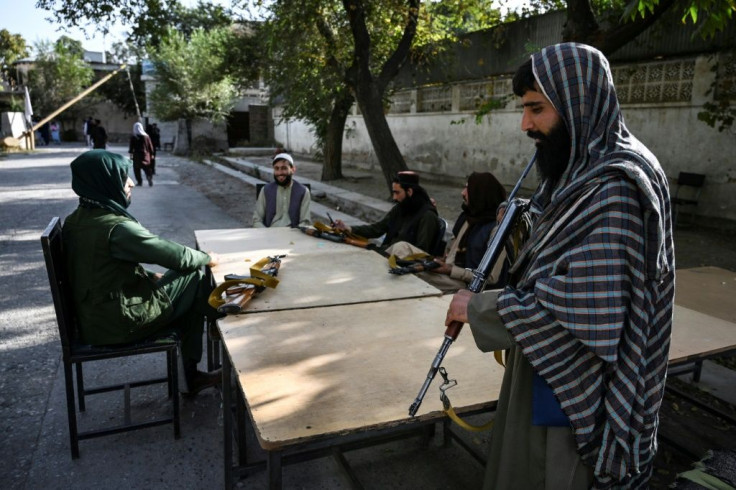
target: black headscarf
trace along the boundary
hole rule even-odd
[[[488,223],[496,220],[496,211],[499,206],[506,198],[506,190],[491,173],[485,172],[473,172],[468,179],[468,186],[467,190],[468,198],[468,204],[463,204],[462,208],[465,213],[466,218],[470,226]]]
[[[466,245],[470,230],[476,226],[480,226],[488,223],[495,222],[497,207],[506,200],[506,190],[490,172],[474,172],[468,177],[467,188],[468,203],[462,205],[463,212],[453,228],[453,234],[457,236],[463,224],[467,221],[469,227],[467,232],[462,236],[458,245],[458,251],[456,257],[456,263],[464,263],[466,249]]]
[[[126,216],[134,220],[133,216],[128,213],[127,209],[129,202],[125,192],[125,186],[132,163],[127,157],[104,150],[91,150],[84,153],[72,161],[71,165],[72,177],[72,189],[80,198],[80,207],[95,207],[107,209],[117,214]]]

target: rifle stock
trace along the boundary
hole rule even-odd
[[[243,312],[247,304],[254,295],[262,291],[267,287],[275,287],[278,281],[270,284],[266,276],[277,277],[282,259],[285,255],[280,256],[268,257],[268,262],[259,269],[251,268],[251,276],[245,276],[234,274],[229,274],[225,276],[226,281],[212,292],[208,301],[211,306],[216,308],[219,313],[228,314],[238,314]],[[224,292],[227,298],[223,301],[220,296]],[[261,265],[267,259],[262,259],[257,265]]]
[[[473,278],[467,289],[474,293],[478,293],[482,291],[495,263],[498,259],[508,238],[525,207],[524,201],[514,197],[522,182],[533,166],[536,158],[532,158],[514,187],[508,198],[508,204],[501,222],[496,228],[485,253],[479,265],[473,272]],[[462,330],[464,324],[454,320],[446,327],[443,342],[431,365],[426,378],[416,398],[409,408],[409,413],[411,417],[415,416],[432,381],[436,375],[447,352]]]
[[[244,288],[244,290],[222,305],[216,310],[220,313],[229,314],[239,314],[243,312],[247,303],[251,300],[255,293],[257,288],[254,286],[249,286],[251,287]]]

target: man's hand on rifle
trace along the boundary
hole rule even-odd
[[[338,219],[337,218],[332,226],[334,229],[344,231],[351,232],[351,227],[343,222],[342,220]]]
[[[458,291],[453,297],[447,311],[445,326],[449,326],[451,322],[456,321],[463,324],[468,323],[468,313],[467,313],[469,301],[476,295],[467,289],[463,289]]]
[[[443,259],[439,257],[434,257],[434,261],[440,265],[430,270],[436,274],[450,275],[452,269],[452,265],[446,263]]]

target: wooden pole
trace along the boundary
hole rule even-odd
[[[33,126],[31,129],[26,131],[27,132],[33,133],[42,126],[54,118],[59,114],[80,100],[106,82],[114,76],[125,69],[128,65],[124,64],[117,69],[98,81],[71,100]]]

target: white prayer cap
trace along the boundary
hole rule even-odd
[[[290,166],[294,167],[294,162],[292,156],[287,153],[278,153],[273,159],[272,164],[274,164],[279,160],[285,160],[289,162]]]

